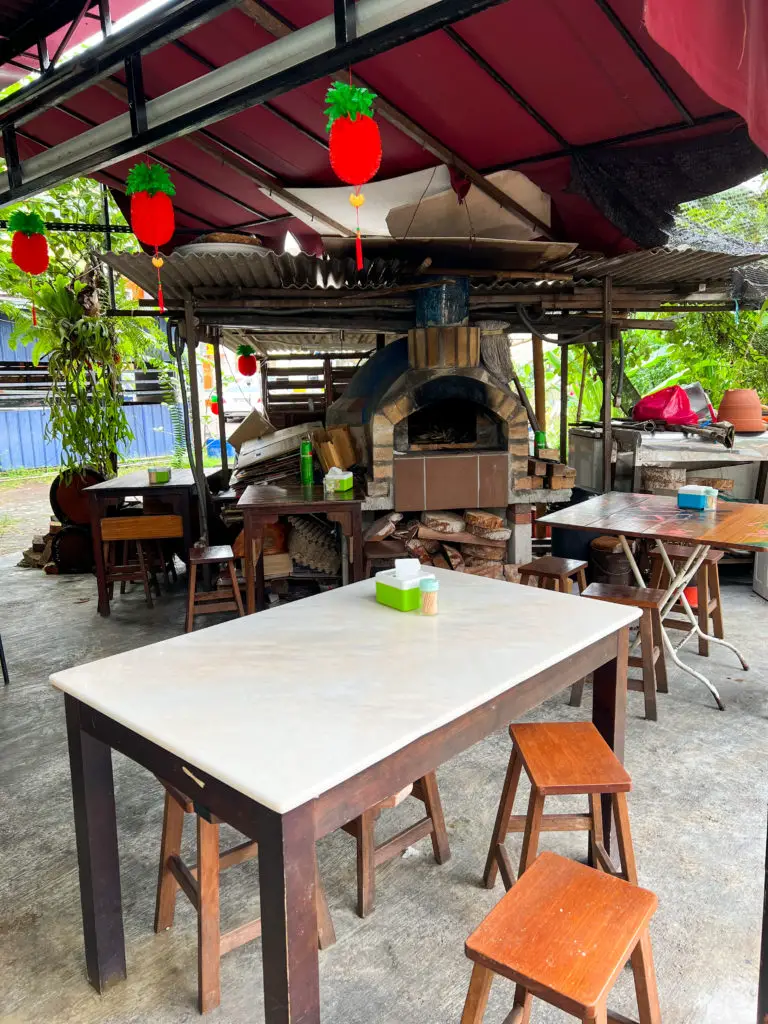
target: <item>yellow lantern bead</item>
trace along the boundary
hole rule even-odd
[[[158,255],[152,257],[152,263],[155,268],[160,268],[164,265],[164,261],[162,257]]]
[[[354,207],[358,208],[362,206],[365,201],[365,196],[361,193],[351,193],[349,199],[350,203]]]

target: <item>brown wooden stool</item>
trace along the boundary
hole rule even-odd
[[[726,552],[710,549],[696,575],[698,625],[704,633],[710,633],[710,618],[712,622],[712,635],[724,640],[723,614],[719,575],[719,563]],[[651,576],[651,587],[665,589],[670,583],[669,574],[659,552],[655,549],[651,554],[652,565]],[[666,551],[675,568],[686,563],[693,550],[682,545],[667,545]],[[670,616],[665,619],[665,627],[688,631],[692,627],[687,617],[680,618]],[[709,657],[709,643],[704,637],[698,637],[698,654],[705,657]]]
[[[219,851],[219,819],[196,814],[197,828],[197,864],[190,868],[181,860],[180,851],[185,815],[196,813],[193,801],[171,785],[161,781],[166,791],[154,928],[157,933],[173,926],[177,891],[181,889],[196,909],[198,918],[198,1010],[204,1014],[219,1005],[221,1000],[220,973],[220,958],[226,953],[258,937],[261,933],[261,919],[255,919],[224,933],[220,932],[219,877],[221,871],[258,856],[258,844],[253,841],[247,841],[224,852]],[[321,949],[336,942],[333,926],[315,863],[318,928],[318,941]]]
[[[637,876],[629,822],[626,794],[632,787],[631,779],[621,763],[592,723],[535,723],[513,724],[509,730],[513,746],[484,872],[484,885],[493,888],[499,870],[507,890],[514,884],[515,879],[505,844],[507,833],[524,833],[519,869],[519,877],[534,863],[541,831],[588,831],[593,862],[612,874],[617,872],[604,846],[601,794],[611,794],[622,872],[628,881],[637,883]],[[589,795],[589,812],[585,814],[543,814],[545,797],[554,795]],[[527,815],[513,815],[512,810],[523,767],[532,783]]]
[[[659,904],[656,896],[649,891],[549,852],[543,852],[467,940],[464,951],[474,965],[461,1023],[482,1024],[495,973],[516,982],[513,1009],[504,1024],[528,1024],[534,996],[590,1024],[634,1024],[628,1018],[607,1012],[607,996],[629,958],[633,969],[640,1024],[662,1024],[648,925]]]
[[[125,583],[130,582],[143,582],[147,606],[153,607],[150,582],[154,585],[159,597],[160,591],[145,543],[155,544],[159,560],[168,581],[167,565],[160,541],[183,537],[183,522],[181,517],[176,515],[139,515],[135,516],[112,516],[103,518],[100,523],[104,554],[105,570],[109,599],[113,596],[114,583],[120,582],[121,593],[125,593]],[[136,563],[129,559],[131,547],[135,547],[137,558]],[[118,562],[118,544],[121,554]]]
[[[642,609],[642,614],[639,625],[641,657],[629,656],[628,666],[642,669],[642,679],[630,677],[627,681],[628,690],[644,692],[645,715],[648,720],[657,721],[656,691],[668,693],[668,686],[660,613],[666,595],[663,590],[613,584],[593,583],[582,593],[585,598],[626,605]],[[572,686],[570,706],[581,706],[584,684],[583,680]]]
[[[190,550],[189,561],[188,604],[185,632],[191,632],[194,628],[194,620],[197,615],[218,614],[229,611],[237,611],[239,616],[245,615],[235,568],[235,559],[231,545],[219,545],[202,548],[194,547]],[[196,586],[198,565],[226,564],[231,585],[220,589],[198,592]]]
[[[587,586],[585,571],[588,563],[577,559],[561,558],[553,556],[546,556],[535,559],[531,562],[519,567],[521,585],[527,585],[531,576],[537,577],[539,587],[567,593],[571,592],[573,578],[578,580],[579,590],[582,594]]]
[[[435,772],[430,772],[400,793],[375,805],[342,829],[357,839],[357,857],[358,915],[364,919],[375,907],[375,876],[376,868],[403,853],[406,849],[427,836],[431,837],[434,858],[438,864],[445,864],[450,858],[450,850]],[[425,817],[377,846],[375,839],[375,827],[377,819],[385,808],[396,806],[411,795],[425,804]]]

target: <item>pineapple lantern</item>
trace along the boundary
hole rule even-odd
[[[161,313],[165,310],[160,272],[164,262],[158,248],[171,240],[175,230],[175,218],[171,197],[175,195],[175,187],[167,170],[159,164],[138,163],[129,171],[126,181],[126,192],[131,198],[130,211],[131,227],[138,240],[148,247],[154,248],[152,262],[157,271],[158,289],[158,305]]]
[[[46,271],[49,265],[49,253],[44,222],[38,213],[23,211],[15,211],[8,220],[8,230],[12,232],[11,259],[17,267],[32,277],[38,276]],[[32,322],[36,327],[37,319],[33,285]]]
[[[328,122],[330,162],[334,173],[343,181],[354,186],[354,190],[350,195],[350,201],[356,212],[356,265],[358,270],[363,270],[362,243],[359,222],[359,209],[365,200],[360,188],[377,173],[382,159],[382,147],[379,129],[372,116],[375,95],[370,89],[336,81],[329,89],[326,96]]]

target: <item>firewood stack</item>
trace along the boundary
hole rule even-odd
[[[574,488],[577,470],[552,459],[539,458],[528,459],[528,475],[515,481],[515,490],[537,490],[545,489],[557,490]]]
[[[512,532],[498,515],[482,510],[467,510],[463,513],[445,511],[423,512],[420,519],[410,518],[404,522],[401,513],[390,513],[375,521],[365,533],[364,542],[373,544],[387,539],[402,544],[401,557],[416,557],[424,565],[515,582],[519,579],[516,565],[506,562],[507,543]],[[392,557],[398,557],[393,550]]]

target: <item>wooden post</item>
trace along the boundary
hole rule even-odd
[[[220,445],[221,463],[224,473],[228,472],[228,461],[223,391],[221,361],[221,330],[216,330],[213,337],[214,365],[216,394],[219,400],[218,405],[218,418]]]
[[[569,362],[569,347],[563,343],[560,352],[561,363],[560,368],[560,462],[567,463],[568,427],[568,398],[569,382],[568,378]]]
[[[612,342],[613,338],[612,317],[612,280],[611,276],[605,276],[603,283],[603,407],[602,411],[603,433],[603,473],[602,490],[604,494],[611,490],[612,450],[612,426],[611,422],[612,402]]]
[[[532,335],[535,400],[535,412],[540,431],[546,432],[546,401],[543,341],[539,335]]]
[[[326,413],[330,406],[334,401],[334,396],[332,370],[331,360],[329,356],[324,357],[323,364],[325,399],[325,405]]]

